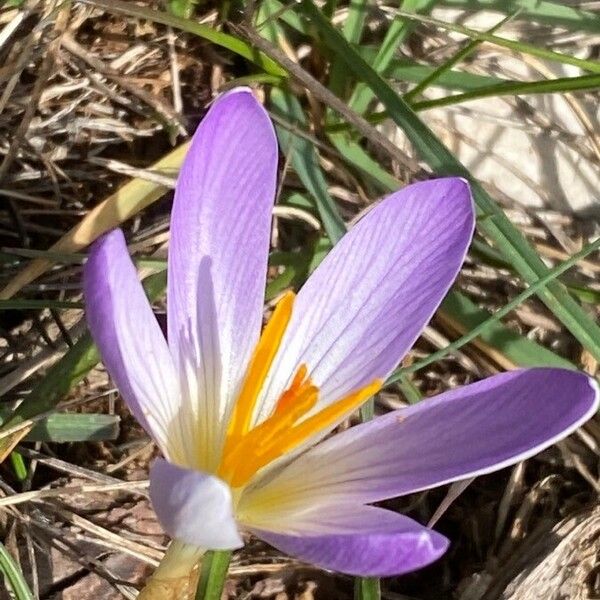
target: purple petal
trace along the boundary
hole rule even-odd
[[[308,532],[288,534],[259,529],[252,529],[256,535],[286,553],[323,568],[359,576],[376,576],[381,577],[404,574],[421,568],[438,559],[446,551],[449,542],[445,537],[405,516],[370,506],[351,507],[342,505],[335,509],[324,507],[314,511],[319,526],[329,531],[321,533]]]
[[[214,550],[227,550],[241,547],[243,543],[238,532],[234,517],[230,489],[225,483],[216,477],[199,471],[182,468],[158,458],[152,466],[150,474],[150,495],[153,506],[161,525],[171,537],[205,549]]]
[[[463,179],[447,178],[413,184],[385,199],[356,224],[333,249],[301,289],[296,300],[292,319],[274,366],[262,409],[263,416],[268,413],[298,366],[305,362],[315,383],[321,388],[321,405],[336,400],[378,378],[385,378],[408,351],[443,299],[461,267],[474,228],[474,212],[468,184]]]
[[[214,409],[217,420],[223,416],[224,408],[218,401],[226,402],[235,393],[261,329],[272,210],[275,193],[278,150],[274,130],[266,112],[247,88],[240,88],[221,96],[213,105],[197,129],[178,178],[171,220],[171,236],[168,260],[168,340],[179,369],[185,361],[193,360],[200,394],[210,396],[217,405]],[[206,362],[212,365],[207,376]],[[189,351],[194,356],[180,357]]]
[[[87,321],[94,340],[98,346],[105,365],[132,413],[168,456],[181,455],[181,440],[177,432],[172,430],[172,421],[179,408],[179,394],[173,364],[166,342],[149,304],[129,255],[123,233],[117,229],[106,234],[94,243],[84,270],[84,291]]]
[[[251,491],[246,501],[259,505],[277,497],[280,505],[303,498],[304,505],[323,500],[368,503],[429,488],[494,471],[530,457],[570,434],[598,410],[598,387],[594,380],[581,373],[561,369],[537,368],[504,373],[445,393],[405,409],[393,412],[332,437],[301,456],[266,484]]]

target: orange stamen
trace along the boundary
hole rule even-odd
[[[272,461],[266,457],[272,445],[277,444],[277,440],[286,436],[287,432],[300,417],[311,409],[316,404],[318,396],[318,389],[310,385],[297,399],[293,409],[285,413],[278,414],[274,412],[269,418],[253,429],[241,440],[237,444],[230,453],[224,455],[219,476],[230,481],[232,486],[237,487],[245,483],[261,468]]]
[[[275,414],[284,412],[291,408],[296,399],[304,390],[308,386],[312,385],[310,378],[305,382],[308,370],[306,364],[302,364],[296,373],[289,388],[283,392],[276,405],[275,410]]]
[[[321,410],[311,417],[294,426],[272,451],[280,456],[295,449],[303,442],[319,432],[332,426],[358,408],[369,398],[379,391],[383,383],[382,379],[375,379],[374,381]]]
[[[227,440],[239,438],[249,431],[258,398],[275,356],[280,346],[284,334],[291,317],[293,304],[296,295],[292,292],[287,292],[278,303],[262,334],[249,363],[248,370],[230,420],[227,433]]]
[[[375,380],[366,386],[352,393],[301,422],[295,425],[299,419],[310,411],[315,406],[318,396],[318,388],[310,384],[299,396],[295,396],[295,401],[285,412],[279,410],[279,402],[272,415],[247,435],[238,445],[235,452],[229,455],[228,460],[223,462],[228,480],[233,487],[244,485],[258,470],[284,455],[296,449],[304,442],[325,429],[330,427],[354,411],[381,388],[383,380]],[[280,399],[280,402],[291,389],[296,379]]]
[[[380,389],[383,381],[378,379],[307,418],[318,402],[319,389],[308,375],[307,364],[301,364],[288,387],[280,396],[270,416],[252,429],[252,424],[257,402],[290,320],[295,296],[292,292],[287,292],[277,305],[261,336],[253,354],[228,426],[221,460],[217,473],[233,487],[239,487],[247,483],[256,472],[285,454],[294,451],[302,444],[321,432],[334,426],[357,408]]]

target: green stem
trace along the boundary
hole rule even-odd
[[[364,577],[355,579],[355,591],[354,596],[355,600],[380,600],[380,580],[377,578]]]
[[[202,562],[201,572],[195,600],[220,600],[221,598],[231,559],[231,551],[211,551],[206,554]]]

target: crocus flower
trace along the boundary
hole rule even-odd
[[[163,453],[150,470],[150,496],[159,521],[176,543],[179,564],[187,551],[196,560],[203,549],[235,549],[243,545],[241,532],[250,532],[289,554],[327,569],[363,576],[397,575],[418,569],[441,557],[450,543],[444,536],[403,515],[374,506],[376,502],[490,472],[530,457],[574,431],[598,409],[597,385],[582,373],[544,367],[504,373],[379,417],[333,436],[327,435],[379,389],[410,348],[446,294],[462,264],[474,229],[474,211],[468,184],[460,178],[443,178],[410,185],[379,203],[354,225],[312,274],[298,294],[284,293],[261,333],[273,201],[275,197],[278,151],[273,127],[264,109],[245,87],[219,97],[200,124],[179,175],[172,213],[168,263],[167,336],[166,341],[138,280],[121,231],[114,230],[95,243],[84,271],[87,321],[108,370],[130,409]]]

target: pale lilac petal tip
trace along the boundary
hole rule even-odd
[[[371,515],[362,529],[373,528],[372,532],[368,531],[302,535],[289,535],[267,531],[254,531],[258,536],[285,553],[322,568],[357,576],[367,576],[382,577],[405,574],[422,568],[440,558],[448,548],[449,542],[444,536],[402,515],[395,514],[385,510],[368,507],[362,508],[371,508]],[[339,511],[352,510],[341,504]]]
[[[243,546],[243,542],[238,532],[234,517],[230,489],[225,483],[216,477],[199,471],[186,469],[172,464],[162,459],[157,459],[152,466],[150,474],[150,495],[154,509],[162,526],[171,537],[207,550],[231,550]]]
[[[272,210],[275,196],[278,150],[273,126],[264,108],[254,97],[248,88],[240,88],[224,94],[216,100],[198,127],[178,178],[171,218],[171,235],[168,260],[168,337],[176,362],[180,365],[191,358],[178,356],[188,347],[199,347],[201,355],[211,355],[210,362],[220,361],[223,397],[227,399],[235,391],[260,332],[262,318]],[[216,414],[225,412],[217,407]],[[210,314],[208,319],[199,316]]]

